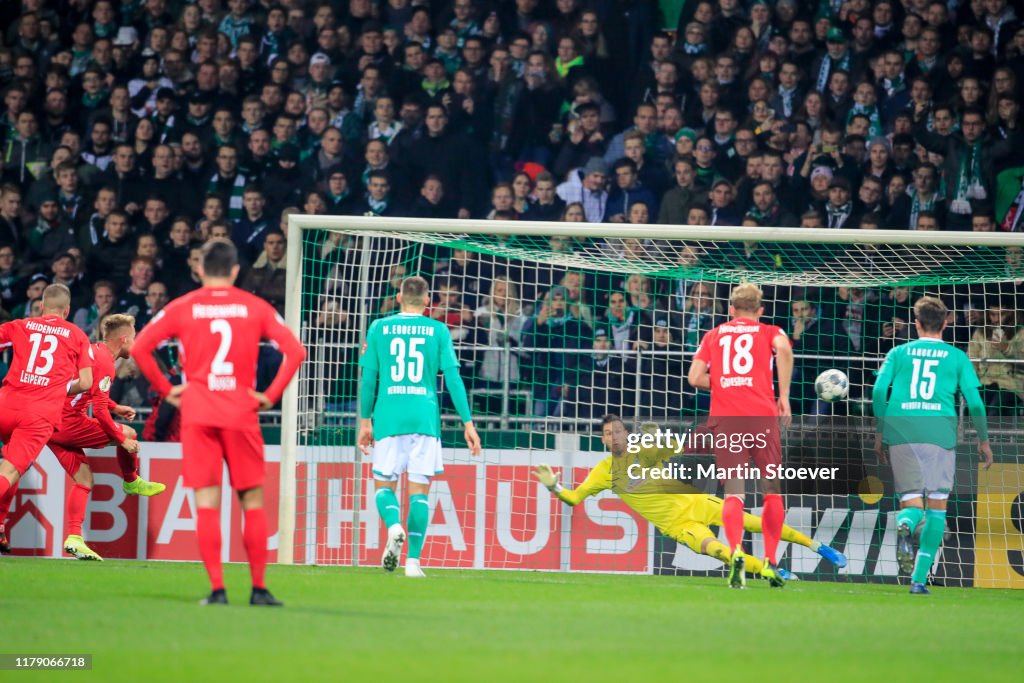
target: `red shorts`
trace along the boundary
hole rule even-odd
[[[98,420],[94,418],[83,415],[79,417],[65,417],[62,421],[61,427],[53,435],[50,442],[67,447],[75,447],[85,449],[97,449],[105,447],[115,442],[102,428]]]
[[[73,478],[81,465],[87,461],[84,449],[99,449],[110,445],[113,441],[102,428],[98,420],[84,415],[72,417],[65,417],[62,421],[61,428],[55,432],[47,445],[54,453],[63,468]]]
[[[768,478],[766,469],[768,465],[781,465],[782,459],[779,417],[730,417],[714,420],[710,423],[715,435],[715,447],[714,451],[716,464],[719,468],[732,468],[752,464],[760,470],[762,478]],[[728,478],[745,479],[750,477],[738,476]]]
[[[0,413],[0,438],[4,443],[2,450],[3,457],[22,475],[26,472],[38,456],[55,431],[53,425],[44,418],[28,412],[5,410]]]
[[[226,460],[232,489],[241,491],[263,485],[265,477],[264,444],[261,431],[258,426],[250,429],[236,429],[199,425],[191,425],[182,427],[183,466],[182,470],[184,482],[187,487],[195,489],[221,485],[223,465]]]

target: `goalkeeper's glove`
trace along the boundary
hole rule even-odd
[[[648,421],[643,423],[639,426],[640,433],[651,434],[655,434],[659,430],[659,426],[657,423]]]
[[[556,494],[563,490],[559,482],[558,476],[548,464],[539,464],[534,469],[534,476],[539,481],[550,491]]]

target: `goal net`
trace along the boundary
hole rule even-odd
[[[783,435],[784,462],[795,467],[834,469],[834,478],[786,481],[787,524],[815,543],[782,542],[780,563],[806,580],[897,581],[894,515],[898,505],[891,471],[872,452],[871,387],[886,351],[917,336],[911,305],[923,294],[939,296],[951,310],[945,339],[970,354],[981,380],[997,462],[987,471],[977,464],[977,440],[968,418],[959,422],[956,478],[945,541],[932,573],[946,585],[1024,586],[1024,538],[1021,534],[1024,464],[1019,453],[1019,416],[1024,415],[1023,240],[1015,234],[702,227],[292,216],[289,223],[288,321],[305,342],[310,356],[284,401],[280,540],[284,562],[373,566],[380,560],[386,533],[375,509],[370,461],[355,447],[360,349],[370,322],[399,311],[396,295],[403,277],[422,274],[432,286],[427,315],[449,326],[483,446],[481,457],[470,457],[449,394],[440,390],[445,472],[434,480],[429,497],[430,524],[422,559],[424,567],[721,575],[722,565],[654,527],[608,489],[570,508],[530,476],[535,464],[551,464],[567,488],[576,486],[609,454],[601,440],[601,416],[619,414],[630,431],[658,428],[678,433],[698,433],[709,408],[709,394],[689,388],[684,377],[703,333],[727,319],[729,290],[738,282],[757,282],[764,294],[764,320],[781,326],[794,342],[793,424]],[[839,369],[849,377],[849,396],[828,404],[815,394],[814,379],[826,369]],[[658,456],[660,464],[714,462],[710,452],[696,447]],[[688,489],[719,496],[718,481],[676,469]],[[818,542],[832,546],[849,560],[838,569],[812,549]],[[761,535],[749,532],[745,541],[751,554],[763,556]],[[759,514],[760,495],[747,495],[748,509]]]

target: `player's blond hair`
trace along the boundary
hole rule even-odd
[[[752,283],[744,283],[735,287],[732,291],[730,297],[730,305],[737,311],[752,313],[756,313],[762,307],[762,291],[758,286]]]
[[[107,340],[112,334],[125,327],[129,327],[134,330],[136,322],[136,318],[130,314],[110,314],[104,317],[102,323],[102,337]]]
[[[417,276],[405,277],[401,284],[402,305],[411,307],[424,306],[427,304],[426,297],[429,287],[428,283],[423,277]]]
[[[63,315],[66,310],[70,307],[71,295],[68,287],[59,283],[55,283],[47,286],[42,294],[43,308],[44,312],[57,312]]]
[[[948,309],[944,302],[936,297],[928,296],[923,296],[916,301],[914,305],[914,311],[916,319],[920,323],[922,328],[927,332],[933,333],[941,331],[948,315]]]

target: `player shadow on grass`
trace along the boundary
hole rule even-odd
[[[287,614],[300,614],[363,619],[372,619],[378,617],[386,620],[390,623],[404,620],[412,622],[420,618],[413,615],[404,618],[400,615],[383,614],[378,611],[360,610],[354,610],[343,608],[334,609],[311,605],[303,605],[285,600]],[[135,598],[144,599],[152,599],[190,606],[203,607],[199,605],[200,593],[195,596],[183,596],[179,593],[159,592],[135,593]],[[228,608],[242,607],[249,608],[248,591],[240,591],[237,597],[229,593],[229,601]],[[266,611],[277,614],[277,610],[260,610]]]

